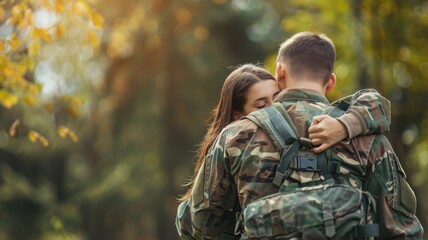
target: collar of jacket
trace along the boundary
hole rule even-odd
[[[281,91],[275,101],[279,102],[284,101],[296,101],[303,100],[301,101],[321,102],[326,104],[330,104],[326,97],[317,91],[310,89],[283,89],[285,90]]]

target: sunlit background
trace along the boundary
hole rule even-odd
[[[206,130],[206,120],[218,100],[221,87],[232,66],[247,63],[262,63],[273,73],[277,49],[282,41],[299,31],[310,31],[327,34],[335,43],[337,51],[336,74],[339,80],[335,91],[328,96],[331,101],[362,88],[375,88],[392,102],[392,126],[388,136],[398,155],[418,198],[418,216],[428,230],[428,206],[424,204],[428,198],[428,113],[428,1],[374,0],[313,1],[305,0],[214,0],[208,1],[186,0],[77,0],[0,0],[0,239],[139,239],[143,240],[178,239],[174,224],[177,199],[186,189],[181,185],[192,175],[195,151]]]

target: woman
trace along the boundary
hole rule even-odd
[[[186,185],[190,187],[180,200],[183,201],[188,199],[191,194],[191,188],[197,173],[201,167],[204,159],[208,151],[223,128],[232,122],[256,110],[272,105],[274,99],[280,91],[275,79],[268,71],[261,67],[256,66],[252,64],[245,64],[234,70],[226,79],[222,88],[219,102],[212,112],[209,122],[208,130],[201,143],[197,152],[198,159],[196,163],[194,174],[191,181]]]

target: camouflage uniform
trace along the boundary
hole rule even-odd
[[[224,232],[233,232],[236,211],[250,202],[265,196],[278,192],[278,187],[272,183],[275,172],[279,162],[280,154],[270,139],[258,126],[248,119],[244,119],[232,123],[223,130],[207,155],[195,181],[190,199],[181,203],[177,211],[176,227],[182,239],[220,239]],[[423,231],[422,227],[415,215],[416,205],[416,199],[413,192],[405,180],[405,176],[398,159],[388,141],[383,135],[368,135],[341,142],[330,149],[332,157],[341,161],[340,173],[345,175],[341,179],[354,187],[367,189],[374,196],[377,206],[377,215],[374,220],[380,224],[381,239],[392,237],[421,239]],[[289,113],[300,135],[306,138],[313,117],[321,114],[323,110],[329,106],[328,100],[317,92],[310,90],[289,89],[281,92],[277,99]],[[362,91],[357,99],[353,101],[348,116],[342,117],[342,121],[351,121],[349,115],[353,115],[353,123],[363,123],[366,127],[360,127],[359,133],[379,133],[389,128],[389,107],[378,105],[381,98],[375,91]],[[298,184],[320,179],[319,173],[294,171],[284,183],[285,185]]]

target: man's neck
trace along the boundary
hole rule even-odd
[[[300,80],[298,81],[291,81],[287,82],[287,84],[286,88],[289,89],[310,89],[318,92],[322,94],[323,95],[325,95],[325,87],[320,84],[316,82],[308,80]]]

